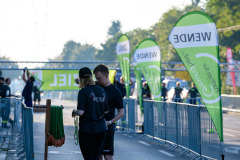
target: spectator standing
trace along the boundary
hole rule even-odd
[[[166,84],[164,83],[162,83],[162,90],[161,88],[162,92],[163,101],[166,101],[167,99],[167,91]]]
[[[184,90],[180,87],[180,82],[177,82],[176,85],[176,87],[174,91],[175,98],[175,102],[182,102],[182,97],[181,99],[182,95],[182,91]]]
[[[85,160],[99,160],[102,148],[106,133],[107,126],[104,118],[104,114],[108,109],[105,91],[100,87],[96,86],[92,78],[92,73],[90,69],[86,67],[84,67],[79,70],[79,79],[80,77],[79,84],[81,89],[78,94],[78,99],[77,110],[73,110],[72,115],[74,118],[76,115],[80,116],[79,123],[79,142],[82,153]]]
[[[4,77],[0,77],[0,97],[1,95],[1,88],[4,83]]]
[[[142,90],[142,95],[144,99],[151,99],[151,92],[149,87],[146,81],[144,81],[142,87],[143,85]]]
[[[113,160],[114,150],[114,138],[115,126],[115,122],[124,116],[123,98],[122,98],[120,90],[112,84],[111,83],[109,79],[109,72],[108,68],[104,65],[102,64],[98,64],[93,71],[94,74],[98,84],[99,85],[103,88],[106,93],[108,103],[109,107],[109,111],[105,116],[106,121],[108,126],[108,129],[106,133],[106,137],[103,146],[102,151],[102,155],[100,156],[100,160],[102,160],[104,155],[105,160]],[[115,115],[115,109],[119,112]]]
[[[129,82],[130,88],[130,94],[131,96],[134,90],[134,87],[133,85],[134,83],[132,79],[130,77],[130,84]],[[120,78],[120,82],[122,85],[123,83],[125,87],[124,79],[122,75]],[[133,87],[131,87],[132,85]],[[125,90],[126,92],[126,89]],[[125,95],[126,95],[126,94],[125,93]]]
[[[196,106],[196,100],[197,96],[199,93],[194,83],[192,83],[192,88],[189,89],[188,94],[190,94],[189,104],[190,103],[191,104],[195,104]]]
[[[122,97],[122,98],[126,96],[126,91],[125,84],[124,83],[120,83],[116,78],[115,76],[114,81],[114,86],[115,86],[121,91]]]
[[[9,120],[10,108],[11,110],[10,106],[11,108],[10,103],[10,98],[9,100],[5,99],[6,100],[1,100],[1,110],[2,122],[2,126],[3,128],[7,128],[7,124]],[[10,97],[11,93],[10,87],[9,86],[11,82],[10,78],[6,78],[5,83],[6,84],[2,84],[1,87],[1,98],[5,98]],[[12,122],[11,120],[10,122]]]
[[[39,89],[38,89],[36,85],[33,87],[34,99],[34,107],[36,105],[36,101],[38,101],[38,105],[40,105],[41,98],[40,93],[41,93]]]
[[[27,107],[32,107],[32,98],[33,84],[35,80],[35,78],[34,77],[29,75],[29,73],[28,69],[24,69],[23,71],[22,78],[25,83],[26,83],[22,93],[23,99],[24,97],[24,102]],[[27,79],[26,76],[26,70],[27,72]]]

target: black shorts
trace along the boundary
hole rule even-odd
[[[40,96],[34,96],[34,102],[36,102],[38,100],[39,103],[41,101]]]
[[[109,129],[106,133],[106,137],[103,145],[102,152],[103,155],[114,155],[114,131],[109,131]]]

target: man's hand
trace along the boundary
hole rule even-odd
[[[76,112],[75,108],[72,112],[72,117],[75,117],[76,116]]]
[[[112,124],[111,121],[106,121],[107,125],[108,126]]]
[[[27,69],[28,70],[26,66],[23,70],[24,73]]]

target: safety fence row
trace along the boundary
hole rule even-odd
[[[6,156],[9,159],[15,159],[24,160],[22,159],[32,160],[34,159],[33,144],[33,108],[26,107],[22,102],[22,98],[17,98],[13,97],[15,98],[0,98],[1,123],[0,132],[0,137],[1,141],[5,141],[6,138],[9,138],[9,142],[8,147],[3,149],[7,151]]]
[[[146,100],[143,101],[143,111],[141,111],[136,99],[124,99],[124,103],[125,115],[120,122],[117,123],[117,127],[125,131],[133,133],[137,133],[142,132],[154,140],[159,140],[159,146],[166,144],[172,146],[168,149],[172,151],[178,148],[183,150],[180,156],[184,156],[191,152],[197,155],[195,158],[211,158],[220,159],[223,150],[217,133],[210,117],[205,106],[194,105],[183,103],[166,102]]]

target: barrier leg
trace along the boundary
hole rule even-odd
[[[50,111],[51,101],[49,98],[46,103],[47,103],[46,108],[46,114],[45,129],[45,149],[44,156],[44,160],[47,160],[48,154],[48,143],[50,128]]]

